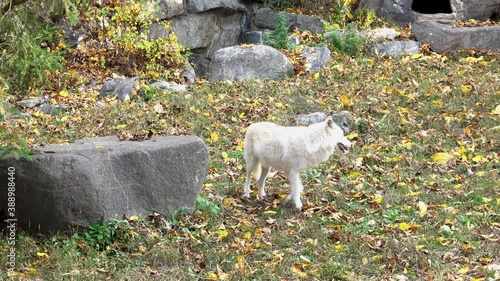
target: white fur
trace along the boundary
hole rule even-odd
[[[342,143],[346,147],[351,147],[351,143],[344,137],[343,130],[334,123],[330,116],[323,122],[313,124],[307,127],[285,127],[269,122],[265,122],[255,123],[249,126],[245,136],[244,145],[244,154],[247,170],[246,180],[244,190],[244,197],[250,197],[250,176],[252,173],[258,182],[259,190],[259,196],[263,198],[266,194],[264,190],[264,183],[271,167],[285,172],[289,179],[291,191],[283,202],[286,202],[293,198],[296,208],[301,209],[302,205],[300,198],[303,187],[299,173],[307,169],[314,167],[327,160],[333,153],[338,143]]]

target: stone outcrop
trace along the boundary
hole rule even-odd
[[[485,20],[491,17],[500,7],[500,2],[497,0],[449,0],[449,6],[444,2],[417,0],[361,0],[358,5],[358,8],[369,9],[375,10],[378,15],[392,20],[398,24],[403,25],[423,18],[432,19],[442,19],[444,18],[452,20],[461,19],[468,19]],[[423,7],[426,9],[421,9]]]
[[[432,50],[439,53],[462,50],[464,49],[491,50],[500,50],[500,26],[468,27],[454,27],[455,21],[420,21],[413,24],[412,31],[419,42],[429,44]]]
[[[197,76],[205,76],[211,59],[218,50],[227,47],[235,46],[245,42],[262,43],[262,31],[275,29],[277,12],[264,7],[262,1],[227,0],[186,0],[183,6],[181,0],[155,0],[147,6],[158,19],[171,21],[169,27],[165,28],[163,22],[153,23],[149,28],[149,36],[156,38],[167,36],[172,32],[177,36],[179,43],[190,50],[191,54],[190,62],[194,67]],[[291,31],[296,27],[300,29],[320,33],[324,32],[324,26],[321,20],[311,16],[286,13]],[[259,33],[248,33],[250,32],[261,32]]]
[[[215,54],[210,64],[208,76],[208,80],[211,82],[229,80],[234,80],[239,81],[255,79],[268,79],[277,80],[289,77],[294,74],[293,66],[286,56],[274,48],[264,45],[252,45],[250,46],[241,46],[229,47],[218,50]]]
[[[151,140],[139,142],[135,141],[119,141],[115,136],[81,140],[71,144],[58,144],[45,146],[39,149],[41,153],[33,156],[32,160],[7,158],[0,159],[0,170],[7,171],[8,167],[15,167],[15,183],[16,213],[19,226],[29,232],[53,233],[67,230],[71,227],[88,226],[91,221],[99,222],[126,215],[147,215],[152,212],[170,213],[180,208],[187,209],[193,208],[208,170],[209,158],[207,149],[202,139],[194,136],[181,136],[177,137],[155,137]],[[0,191],[0,206],[7,206],[7,188]],[[7,186],[7,176],[0,178],[1,186]]]
[[[325,29],[323,24],[321,20],[317,18],[312,16],[296,14],[285,12],[287,19],[287,23],[291,32],[294,28],[298,28],[302,30],[310,31],[314,33],[323,33]],[[277,16],[277,12],[269,8],[261,8],[255,12],[253,19],[253,24],[257,30],[263,30],[267,29],[274,30],[276,27]]]

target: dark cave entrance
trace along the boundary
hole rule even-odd
[[[419,13],[426,14],[448,13],[452,13],[451,5],[450,4],[450,0],[414,0],[412,4],[412,10]]]

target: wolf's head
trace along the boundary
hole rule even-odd
[[[351,147],[351,142],[345,138],[344,134],[344,130],[337,125],[333,120],[331,116],[330,116],[326,118],[325,122],[325,126],[327,130],[331,130],[331,135],[333,138],[336,145],[342,153],[346,153],[347,149]]]

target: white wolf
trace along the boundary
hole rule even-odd
[[[244,139],[244,155],[246,163],[247,172],[244,190],[244,197],[250,197],[250,177],[252,173],[258,183],[260,198],[266,195],[264,188],[265,181],[271,167],[285,172],[289,179],[291,191],[283,202],[286,202],[293,198],[296,208],[301,209],[302,205],[300,198],[303,187],[299,173],[307,169],[314,167],[328,159],[333,153],[337,146],[343,153],[352,145],[344,136],[343,131],[338,125],[333,122],[332,117],[328,117],[324,122],[313,124],[306,127],[285,127],[269,122],[263,122],[255,123],[249,126]]]

